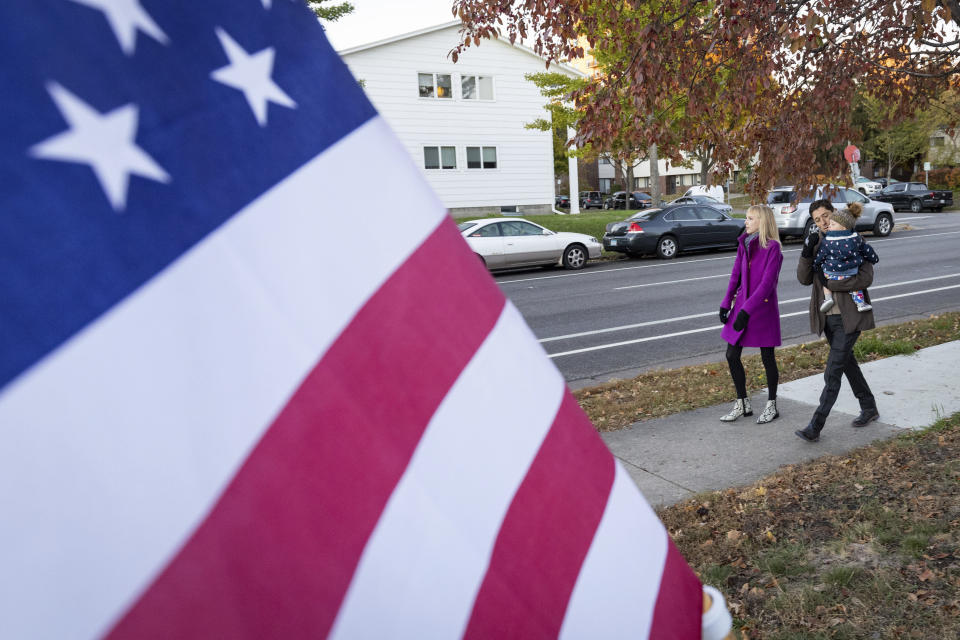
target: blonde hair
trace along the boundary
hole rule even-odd
[[[758,236],[761,247],[766,248],[771,240],[780,244],[779,232],[774,218],[772,209],[764,205],[751,205],[747,211],[747,215],[754,213],[758,220]]]

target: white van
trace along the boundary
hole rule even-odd
[[[693,186],[685,192],[683,196],[702,195],[709,196],[721,202],[725,202],[724,191],[722,186],[718,185],[709,186],[705,185]]]

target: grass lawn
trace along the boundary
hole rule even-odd
[[[600,431],[618,430],[638,421],[660,417],[682,411],[724,403],[733,399],[734,392],[726,362],[691,366],[665,371],[660,370],[647,372],[628,380],[617,380],[574,392],[580,404]],[[858,361],[866,362],[960,339],[960,312],[953,312],[920,320],[877,328],[863,333],[855,348]],[[777,349],[776,354],[780,372],[780,383],[823,373],[829,348],[825,340],[821,339],[809,343]],[[757,354],[743,357],[749,391],[755,391],[766,386],[761,357]]]
[[[704,581],[723,591],[740,637],[774,640],[844,638],[960,638],[960,414],[954,414],[921,433],[906,435],[841,456],[827,456],[804,464],[788,466],[750,487],[707,493],[683,503],[657,510],[685,559]]]

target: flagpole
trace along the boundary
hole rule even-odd
[[[736,640],[732,630],[732,618],[726,606],[723,595],[715,588],[709,585],[703,585],[703,607],[702,630],[702,640]]]

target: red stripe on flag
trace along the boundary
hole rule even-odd
[[[582,565],[604,512],[615,474],[613,458],[572,395],[566,392],[555,420],[509,508],[496,541],[490,564],[476,600],[464,638],[510,638],[555,637],[559,634],[567,606]]]
[[[322,637],[329,632],[367,540],[434,412],[497,321],[504,306],[503,295],[472,253],[466,250],[453,222],[444,222],[368,301],[297,390],[240,469],[208,516],[161,574],[110,633],[115,638],[251,638]]]
[[[668,545],[667,556],[661,579],[649,637],[666,640],[701,640],[703,586],[668,535]],[[696,612],[692,616],[686,612]]]

